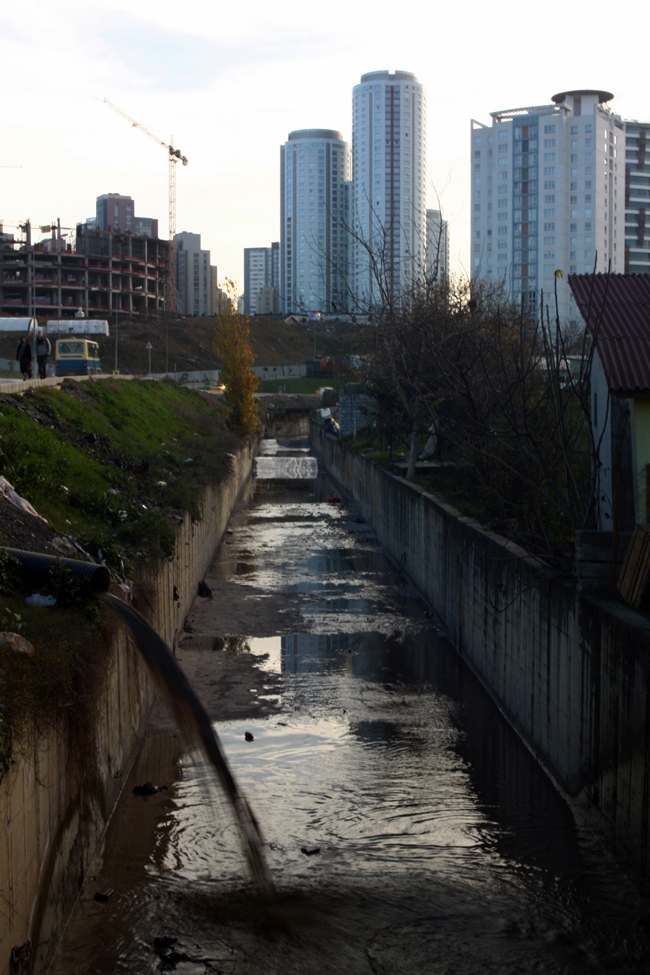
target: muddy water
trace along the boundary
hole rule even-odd
[[[95,865],[52,968],[54,975],[171,971],[285,975],[375,973],[379,975],[475,975],[482,973],[627,973],[647,971],[650,943],[648,912],[592,837],[577,828],[566,806],[449,645],[397,568],[388,563],[354,509],[325,503],[332,487],[323,481],[308,486],[258,482],[255,494],[241,505],[207,578],[214,599],[197,599],[178,656],[213,718],[234,772],[261,823],[279,896],[276,906],[258,901],[246,888],[246,871],[233,824],[196,756],[183,751],[177,731],[159,714],[133,769],[109,829],[104,856]],[[167,792],[145,798],[132,796],[133,785],[149,780],[169,786]],[[96,889],[115,889],[107,903],[92,900]],[[178,943],[153,945],[156,936],[178,937]]]

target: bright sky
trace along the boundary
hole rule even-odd
[[[363,72],[381,69],[413,71],[428,90],[428,165],[431,207],[438,192],[450,228],[453,271],[468,267],[469,219],[469,119],[488,122],[490,111],[547,103],[556,91],[591,87],[614,92],[613,109],[627,118],[650,120],[650,95],[645,58],[630,53],[630,24],[640,25],[638,4],[623,0],[614,10],[602,1],[553,9],[506,0],[496,5],[470,0],[461,6],[413,1],[404,7],[356,0],[333,0],[317,6],[295,0],[249,0],[219,4],[203,0],[32,0],[27,4],[3,4],[0,13],[0,58],[3,80],[0,162],[0,177],[0,215],[8,225],[29,218],[39,226],[59,217],[65,227],[94,215],[96,195],[114,191],[134,196],[137,215],[158,217],[162,236],[167,234],[167,161],[165,151],[101,103],[105,96],[162,137],[171,135],[190,163],[177,169],[177,229],[200,233],[222,280],[229,275],[243,287],[243,247],[267,245],[279,238],[279,148],[293,129],[312,127],[336,128],[351,141],[351,91]]]

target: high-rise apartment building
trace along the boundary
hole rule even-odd
[[[435,281],[441,284],[446,284],[449,279],[449,237],[448,222],[442,218],[441,211],[434,209],[426,209],[426,264],[427,280],[431,282]]]
[[[324,129],[307,129],[291,132],[286,143],[281,148],[281,187],[280,298],[283,312],[335,311],[345,305],[347,290],[347,269],[345,264],[347,252],[346,228],[348,223],[346,186],[351,174],[350,148],[339,131]]]
[[[403,71],[376,71],[362,75],[360,83],[353,88],[353,182],[352,225],[354,236],[351,246],[352,276],[356,300],[361,307],[376,301],[379,297],[372,257],[379,261],[380,272],[389,290],[396,295],[406,292],[421,276],[425,265],[426,239],[426,92],[413,73]]]
[[[177,263],[177,310],[179,314],[194,316],[209,316],[216,313],[218,296],[217,279],[217,268],[210,263],[210,251],[201,248],[201,238],[199,234],[182,232],[175,235]]]
[[[137,234],[155,239],[158,237],[158,222],[157,218],[135,217],[135,203],[131,197],[115,193],[108,193],[96,198],[96,215],[94,223],[91,218],[86,222],[90,226],[96,226],[98,230]]]
[[[280,285],[279,258],[280,246],[279,242],[273,242],[270,247],[244,248],[244,310],[247,315],[268,314],[269,300],[267,293],[263,302],[259,303],[259,299],[263,289],[270,287],[279,295]],[[275,303],[272,298],[270,303],[273,307]]]
[[[642,123],[635,121],[626,121],[625,126],[626,165],[625,180],[625,271],[629,273],[650,273],[650,123]]]
[[[542,289],[552,307],[556,269],[568,273],[592,272],[597,259],[597,270],[624,271],[625,261],[625,175],[623,163],[624,122],[606,106],[614,95],[604,91],[582,90],[558,93],[549,104],[491,113],[492,125],[471,121],[472,204],[471,275],[504,283],[510,297],[531,314],[538,310]],[[577,322],[578,314],[565,279],[558,279],[559,310],[561,322]]]

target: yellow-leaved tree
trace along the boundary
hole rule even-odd
[[[216,319],[213,347],[216,357],[224,363],[220,371],[220,380],[225,386],[225,398],[230,408],[230,423],[242,436],[247,436],[255,432],[259,426],[259,415],[254,395],[258,385],[258,380],[252,369],[255,356],[250,343],[249,317],[236,311],[236,288],[233,281],[228,280]]]

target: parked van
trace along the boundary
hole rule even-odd
[[[56,340],[55,355],[56,377],[78,375],[87,375],[101,373],[101,367],[98,343],[84,338],[68,338]]]

